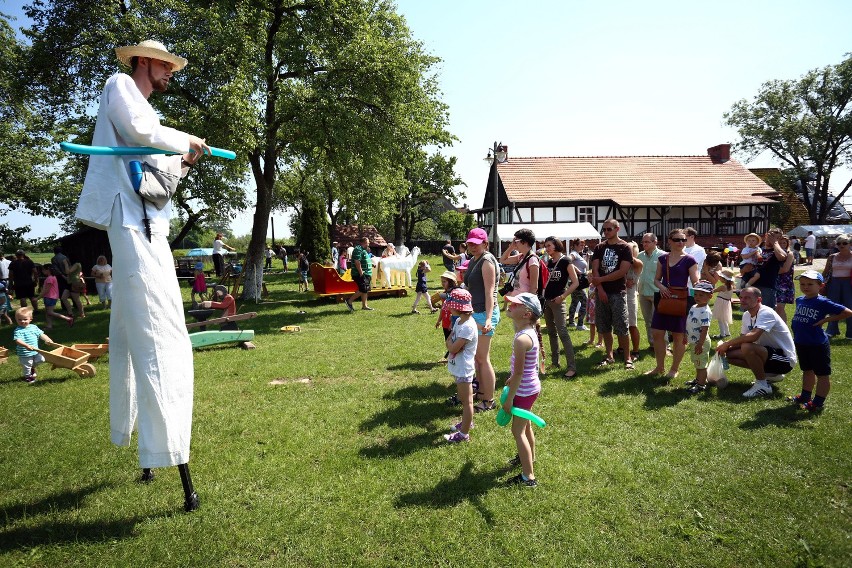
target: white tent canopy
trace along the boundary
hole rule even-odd
[[[553,236],[565,241],[573,239],[591,239],[600,238],[600,232],[591,224],[587,222],[575,223],[562,222],[564,223],[539,223],[517,224],[498,224],[498,235],[501,241],[509,241],[513,239],[514,233],[520,229],[525,228],[530,229],[534,234],[538,241],[542,241],[549,236]]]
[[[788,232],[789,236],[806,237],[808,232],[812,231],[815,236],[820,237],[830,237],[837,236],[841,234],[847,234],[852,233],[852,225],[801,225],[796,227]]]

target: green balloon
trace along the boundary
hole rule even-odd
[[[506,413],[501,406],[504,404],[509,392],[509,386],[504,386],[500,399],[501,405],[497,412],[496,421],[499,426],[505,426],[509,424],[512,415],[516,416],[520,418],[529,420],[536,425],[542,428],[546,427],[546,422],[541,418],[528,410],[512,407],[511,414]]]

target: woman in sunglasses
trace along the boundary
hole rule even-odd
[[[683,229],[673,229],[668,236],[670,253],[659,256],[654,283],[660,291],[655,294],[655,308],[661,299],[673,296],[668,287],[686,287],[689,280],[694,284],[699,281],[699,267],[695,258],[683,252],[687,241],[686,234]],[[666,344],[666,333],[671,332],[673,336],[672,346],[673,356],[671,366],[667,375],[669,380],[677,377],[679,366],[685,351],[684,336],[686,329],[686,313],[681,316],[664,315],[655,309],[651,325],[656,363],[656,367],[644,375],[661,375],[665,373]]]
[[[831,300],[848,308],[852,308],[852,259],[852,246],[850,242],[852,235],[842,234],[836,238],[835,244],[840,252],[829,255],[823,275],[826,282],[826,296]],[[840,334],[838,321],[831,321],[826,328],[826,333],[832,337]],[[852,326],[847,318],[845,339],[852,339]]]

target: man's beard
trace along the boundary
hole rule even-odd
[[[167,78],[155,79],[152,72],[149,66],[149,80],[152,86],[153,90],[160,92],[164,92],[167,90],[169,81]]]

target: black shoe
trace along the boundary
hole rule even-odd
[[[191,495],[185,500],[184,508],[186,512],[191,512],[197,510],[200,504],[199,497],[197,492],[193,491]]]
[[[345,305],[346,303],[348,309],[350,312],[354,312],[354,308],[350,300],[349,299],[345,299]]]
[[[506,483],[509,485],[521,485],[527,487],[537,487],[537,483],[536,479],[530,479],[524,480],[522,474],[519,474],[509,479]]]
[[[520,457],[516,453],[516,456],[515,456],[509,460],[508,460],[507,464],[512,467],[516,467],[520,465],[521,465]]]
[[[139,481],[143,483],[149,483],[153,481],[155,477],[153,470],[148,468],[142,470],[142,474]]]

